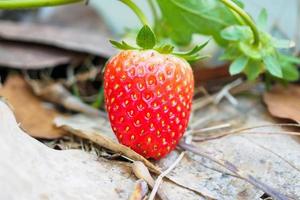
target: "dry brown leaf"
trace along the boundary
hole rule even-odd
[[[274,87],[271,91],[264,93],[263,98],[267,106],[269,111],[272,115],[276,117],[290,119],[295,121],[300,124],[300,86],[298,85],[294,85],[290,84],[290,85],[286,87],[277,85],[279,86]]]
[[[93,154],[91,154],[78,150],[59,151],[51,149],[34,139],[25,134],[19,127],[10,109],[4,102],[0,101],[0,131],[1,135],[0,140],[0,189],[1,187],[0,199],[54,199],[77,200],[85,199],[94,200],[106,199],[123,200],[127,199],[133,190],[136,179],[132,174],[130,165],[124,162],[118,162],[97,157]],[[165,180],[165,190],[169,198],[173,200],[202,200],[202,197],[186,189],[180,187]]]
[[[111,46],[106,37],[102,35],[98,32],[87,30],[79,30],[76,28],[61,27],[49,25],[28,23],[21,23],[4,21],[0,21],[0,37],[3,39],[10,40],[43,44],[58,47],[69,50],[94,54],[99,56],[108,57],[116,53],[116,50]]]
[[[61,137],[65,132],[60,129],[56,128],[53,124],[53,120],[57,115],[58,113],[52,109],[46,109],[42,104],[41,100],[33,94],[30,87],[22,77],[17,75],[12,75],[8,77],[4,87],[0,88],[0,96],[3,96],[12,106],[16,115],[18,121],[21,125],[21,127],[29,132],[31,136],[39,138],[52,139]]]
[[[6,41],[0,40],[0,65],[2,66],[23,69],[38,69],[42,68],[53,67],[59,65],[78,62],[83,61],[86,56],[83,54],[64,50],[53,47],[50,47],[33,44],[23,43],[18,42]]]

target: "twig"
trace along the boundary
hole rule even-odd
[[[172,171],[181,160],[183,158],[184,154],[184,152],[182,152],[171,166],[166,170],[159,175],[155,182],[155,184],[149,198],[149,200],[153,200],[154,199],[158,189],[161,183],[164,176],[165,176]]]
[[[183,142],[182,141],[179,145],[182,149],[186,150],[205,158],[223,167],[239,177],[239,178],[244,180],[251,184],[260,189],[275,199],[280,200],[289,200],[290,198],[283,194],[279,192],[262,182],[257,179],[250,174],[239,169],[232,163],[226,160],[218,159],[212,157],[208,154],[202,151],[201,151],[196,147],[190,144],[187,144]]]
[[[106,118],[107,116],[105,112],[101,111],[90,106],[84,103],[78,98],[72,95],[62,84],[58,83],[45,83],[33,80],[28,80],[27,78],[28,83],[30,84],[33,89],[34,93],[39,96],[48,101],[61,105],[70,110],[71,110],[84,113],[89,115],[96,116],[100,116]]]
[[[151,188],[153,188],[155,184],[155,182],[150,173],[148,169],[144,164],[143,162],[139,161],[134,161],[132,165],[132,169],[134,174],[135,174],[137,178],[145,180]],[[163,200],[168,200],[168,198],[164,192],[160,187],[158,191],[158,196]]]
[[[245,139],[259,147],[272,154],[285,162],[291,167],[298,171],[299,173],[300,171],[300,169],[293,164],[282,156],[273,151],[273,150],[266,147],[248,138],[244,137],[243,138]],[[300,136],[300,133],[299,134]]]
[[[139,179],[136,183],[134,187],[134,189],[129,198],[129,200],[141,200],[145,197],[148,192],[148,188],[147,184],[143,179]]]
[[[238,134],[246,131],[258,128],[271,127],[300,127],[300,124],[288,123],[283,123],[281,124],[269,124],[261,125],[250,127],[236,129],[223,133],[219,135],[205,138],[195,138],[192,140],[196,142],[200,142],[217,139],[230,135],[234,134]],[[294,135],[299,135],[300,133],[296,132],[289,132],[282,131],[276,133],[284,133]],[[198,131],[196,130],[195,129],[194,134],[197,134]],[[271,132],[274,133],[274,131]]]
[[[225,86],[224,87],[221,91],[212,95],[203,97],[198,99],[193,102],[193,111],[195,111],[208,105],[212,103],[219,103],[222,98],[227,94],[234,95],[250,89],[254,87],[255,85],[255,83],[242,83],[236,84],[242,79],[237,79],[236,82],[232,82]],[[226,87],[229,85],[231,87]],[[227,99],[228,97],[228,95],[227,95]],[[231,99],[230,99],[231,101],[233,100]]]
[[[222,129],[231,127],[232,125],[229,123],[224,123],[226,124],[222,124],[218,125],[205,128],[194,130],[191,131],[190,134],[196,134],[210,131]]]

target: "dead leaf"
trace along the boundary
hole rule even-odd
[[[52,109],[46,109],[42,104],[41,100],[33,94],[30,87],[22,77],[17,75],[12,75],[8,77],[4,87],[0,88],[0,96],[3,96],[13,107],[16,114],[17,120],[21,123],[21,127],[29,132],[31,136],[39,138],[52,139],[61,137],[65,132],[57,128],[53,125],[53,119],[59,114]]]
[[[99,32],[95,32],[86,30],[79,30],[76,28],[61,27],[49,25],[42,24],[26,23],[10,22],[6,21],[0,21],[0,37],[3,39],[10,40],[43,44],[51,46],[59,47],[64,49],[88,53],[104,57],[109,57],[115,54],[116,50],[111,46],[106,37],[101,35]]]
[[[47,16],[42,17],[44,18],[39,18],[38,21],[40,23],[57,26],[62,27],[74,28],[82,30],[86,30],[96,32],[104,36],[111,36],[110,32],[103,19],[93,8],[89,6],[85,6],[78,4],[70,4],[68,5],[60,6],[56,7],[52,10],[55,10]],[[72,13],[72,15],[69,14]]]
[[[79,150],[56,151],[47,147],[38,141],[26,135],[19,127],[10,109],[4,102],[0,101],[0,131],[1,135],[0,140],[0,189],[1,187],[0,199],[60,199],[73,200],[88,199],[92,200],[107,199],[121,200],[128,199],[136,181],[135,176],[132,175],[131,168],[127,163],[114,161],[103,159]],[[164,181],[165,190],[169,198],[173,200],[203,200],[202,197],[186,189],[180,187],[170,182]]]
[[[33,44],[24,43],[18,42],[6,41],[0,40],[0,65],[5,67],[9,67],[23,69],[38,69],[42,68],[53,67],[59,65],[78,62],[83,61],[86,56],[83,54],[64,50],[53,47],[50,47]]]
[[[298,123],[300,123],[300,86],[298,85],[294,85],[290,84],[290,85],[286,87],[277,85],[279,86],[274,87],[271,91],[264,93],[263,98],[263,99],[267,106],[269,111],[272,115],[276,117],[290,119],[297,122]]]

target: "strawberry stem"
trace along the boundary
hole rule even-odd
[[[220,1],[230,9],[236,12],[245,22],[251,29],[253,33],[254,39],[253,44],[254,46],[258,46],[260,41],[259,32],[255,24],[249,15],[241,8],[232,1],[230,0],[222,0]]]
[[[135,13],[142,23],[144,25],[148,25],[149,27],[149,23],[147,19],[141,10],[133,1],[129,0],[120,0],[121,2],[125,4]]]
[[[0,9],[15,9],[34,8],[39,7],[54,6],[61,5],[65,4],[76,3],[84,0],[10,0],[8,1],[0,1]]]

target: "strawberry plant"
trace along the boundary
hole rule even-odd
[[[207,43],[197,45],[188,52],[179,52],[178,50],[191,44],[193,34],[199,34],[212,37],[218,45],[224,49],[224,53],[219,59],[230,61],[229,71],[232,75],[243,73],[251,80],[257,79],[260,75],[264,74],[266,85],[270,85],[273,80],[283,82],[299,80],[299,72],[295,65],[300,63],[299,59],[290,55],[282,53],[279,49],[290,48],[293,44],[289,41],[276,39],[264,30],[267,22],[267,11],[262,10],[256,22],[243,10],[243,4],[238,0],[166,0],[148,1],[154,15],[154,26],[152,27],[140,9],[130,0],[120,0],[134,11],[143,24],[137,35],[135,46],[123,41],[111,41],[112,45],[122,51],[114,56],[107,62],[104,75],[104,90],[106,107],[112,128],[120,142],[147,158],[159,159],[174,149],[187,128],[189,119],[194,88],[194,80],[192,70],[189,63],[205,58],[198,53]],[[0,1],[0,8],[8,9],[50,6],[78,2],[81,0],[12,0],[10,1]],[[163,42],[171,40],[172,44]]]

